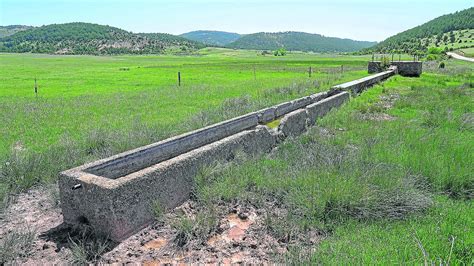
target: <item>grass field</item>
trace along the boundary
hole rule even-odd
[[[214,210],[221,202],[251,204],[262,210],[265,216],[265,229],[277,239],[291,243],[292,249],[281,261],[297,263],[348,264],[423,264],[474,264],[474,209],[471,202],[474,197],[474,137],[473,64],[448,59],[445,69],[438,69],[437,64],[426,63],[421,78],[394,77],[354,98],[340,109],[332,112],[301,137],[287,140],[270,154],[254,158],[239,155],[233,163],[211,167],[198,175],[195,197],[202,210]],[[286,100],[328,89],[331,85],[365,76],[368,57],[325,55],[294,53],[284,57],[258,56],[256,52],[219,49],[203,49],[198,55],[186,57],[164,56],[127,56],[107,57],[0,54],[0,135],[0,193],[6,206],[9,196],[39,183],[55,182],[59,171],[98,158],[106,156]],[[318,246],[300,240],[315,232],[322,238]],[[33,95],[34,76],[39,80],[39,96]],[[177,86],[177,71],[182,74],[182,87]],[[308,77],[308,67],[313,67],[312,78]]]
[[[462,49],[460,50],[464,56],[474,58],[474,47],[472,48],[468,48]]]
[[[202,50],[195,56],[120,56],[108,57],[86,56],[59,56],[28,54],[0,54],[0,135],[0,160],[4,166],[2,170],[5,177],[0,184],[0,191],[20,191],[38,182],[55,180],[59,171],[102,157],[160,140],[167,137],[242,114],[263,107],[326,89],[337,83],[365,76],[367,57],[350,57],[294,53],[283,57],[261,56],[255,51],[244,51],[212,48]],[[38,81],[38,97],[34,92],[34,78]],[[181,72],[181,86],[177,87],[177,72]],[[308,72],[310,66],[313,72],[310,79]]]
[[[474,195],[474,174],[473,65],[449,60],[445,70],[427,68],[421,78],[396,77],[363,93],[348,104],[319,121],[319,128],[313,128],[307,134],[281,145],[275,153],[261,158],[244,159],[241,163],[206,171],[198,179],[198,200],[209,209],[220,201],[250,203],[262,208],[268,218],[267,230],[278,239],[298,243],[286,259],[292,263],[343,264],[472,264],[474,260],[474,209],[472,202]],[[296,239],[306,239],[316,229],[325,239],[311,253],[312,246]]]

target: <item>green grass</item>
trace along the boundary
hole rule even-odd
[[[445,197],[438,197],[436,205],[424,215],[401,221],[381,221],[370,223],[351,222],[336,229],[330,240],[323,242],[311,259],[313,263],[332,264],[339,264],[343,262],[353,264],[421,264],[425,263],[437,264],[469,265],[474,262],[474,238],[472,231],[474,224],[474,208],[470,202],[449,200]]]
[[[326,237],[311,256],[304,257],[302,263],[309,261],[326,264],[342,264],[363,263],[373,264],[441,262],[472,264],[474,239],[469,233],[474,224],[472,200],[474,196],[474,138],[472,114],[474,109],[472,75],[474,66],[450,60],[446,69],[429,69],[419,78],[395,77],[381,85],[375,86],[318,122],[319,127],[298,138],[286,141],[274,153],[258,158],[252,158],[224,167],[218,165],[197,178],[197,198],[204,204],[219,204],[220,201],[250,203],[263,209],[268,221],[267,230],[278,239],[303,240],[309,230],[316,230]],[[313,248],[303,241],[298,244],[306,253]],[[292,257],[290,252],[289,261],[300,260],[301,256]],[[376,119],[387,115],[394,119]]]
[[[184,121],[201,110],[219,106],[226,99],[249,95],[253,98],[260,98],[266,90],[278,87],[290,86],[295,83],[308,83],[314,80],[322,80],[336,72],[344,64],[349,71],[338,79],[344,81],[365,75],[365,66],[366,58],[334,58],[321,56],[293,54],[283,58],[256,56],[256,52],[224,50],[219,53],[205,50],[202,56],[187,57],[169,56],[130,56],[110,57],[1,54],[0,67],[2,74],[0,81],[0,111],[4,114],[0,119],[0,132],[3,137],[0,141],[0,153],[5,153],[16,143],[28,149],[43,150],[50,145],[58,142],[64,134],[80,140],[85,133],[100,127],[122,130],[132,127],[134,123],[141,123],[164,126],[173,126]],[[38,78],[39,90],[39,98],[35,99],[34,88],[34,77]],[[293,96],[270,97],[268,103],[278,102]],[[307,70],[310,65],[317,71],[310,80],[307,74]],[[182,87],[177,86],[177,71],[181,71]],[[128,71],[120,70],[127,67]]]
[[[474,57],[474,47],[472,48],[467,48],[459,50],[463,53],[461,54],[467,57],[472,57],[470,58]]]
[[[256,51],[246,51],[212,48],[202,49],[196,56],[61,56],[30,54],[0,54],[0,130],[0,194],[2,199],[8,194],[26,189],[39,182],[55,182],[58,172],[80,164],[154,142],[181,133],[301,96],[327,89],[332,85],[365,76],[368,57],[349,57],[295,53],[282,57],[262,56]],[[34,92],[34,78],[38,80],[39,92],[37,97]],[[177,72],[181,72],[182,81],[181,86],[177,85]],[[308,77],[307,70],[311,66],[313,70],[312,78]],[[344,74],[340,71],[340,65],[344,65]]]
[[[201,242],[215,226],[214,204],[228,202],[254,205],[263,210],[265,229],[277,239],[294,243],[309,256],[287,257],[294,263],[352,264],[435,263],[472,264],[474,241],[472,236],[474,184],[473,64],[448,59],[445,70],[427,63],[420,78],[395,77],[368,90],[317,122],[319,127],[314,127],[301,137],[287,140],[270,154],[252,159],[240,154],[231,164],[218,164],[204,170],[196,179],[195,199],[210,213],[200,212],[194,221],[181,219],[174,226],[180,233],[176,239],[178,246],[188,245],[194,236]],[[1,143],[0,194],[6,204],[10,194],[26,189],[39,182],[55,181],[58,172],[81,163],[109,155],[283,101],[327,89],[330,85],[366,75],[366,62],[370,57],[335,56],[294,53],[284,57],[258,57],[256,52],[221,49],[203,49],[199,56],[187,57],[165,56],[130,56],[110,57],[23,55],[0,54],[0,70],[3,74],[0,80],[0,122]],[[317,231],[326,238],[317,246],[312,246],[303,240],[309,231]],[[40,95],[37,99],[32,93],[32,78],[36,75],[40,79]],[[183,75],[183,87],[176,86],[176,74],[179,70]],[[310,65],[318,71],[309,79],[305,71]],[[83,248],[78,244],[78,257],[85,258]],[[347,72],[340,74],[340,65],[344,65]]]

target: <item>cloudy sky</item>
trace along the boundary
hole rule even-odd
[[[301,31],[322,34],[328,36],[341,37],[362,40],[380,41],[399,32],[416,26],[441,15],[454,12],[474,6],[474,0],[325,0],[278,0],[274,1],[254,0],[179,0],[175,1],[169,0],[75,0],[0,0],[0,25],[18,24],[39,26],[47,24],[71,22],[89,22],[114,26],[135,32],[162,32],[178,34],[194,30],[204,29],[221,30],[242,33],[251,33],[265,31]]]

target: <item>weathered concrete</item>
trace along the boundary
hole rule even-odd
[[[394,61],[389,64],[392,66],[396,66],[398,69],[398,73],[402,76],[415,77],[419,77],[422,73],[422,62],[416,61]],[[368,73],[370,74],[382,72],[385,70],[381,67],[381,62],[379,61],[375,61],[373,62],[369,62],[368,65]]]
[[[338,92],[341,91],[350,91],[355,94],[362,92],[363,90],[380,82],[386,79],[391,76],[395,75],[397,70],[395,70],[397,69],[392,67],[392,68],[386,71],[379,73],[366,77],[338,85],[332,87],[332,90],[334,90]]]
[[[106,234],[112,239],[118,241],[122,240],[153,221],[152,204],[157,201],[165,208],[174,208],[189,198],[193,187],[194,178],[202,168],[217,161],[224,160],[231,160],[237,151],[241,150],[249,154],[256,154],[270,151],[275,146],[276,137],[268,127],[259,126],[252,130],[247,130],[175,157],[169,160],[145,168],[117,179],[112,179],[87,173],[89,164],[62,172],[59,184],[61,193],[61,201],[65,223],[70,224],[87,223],[96,230]]]
[[[98,176],[102,176],[114,179],[126,175],[181,154],[232,135],[242,131],[257,126],[259,121],[257,113],[251,113],[216,124],[171,138],[149,145],[135,149],[101,160],[95,162],[87,168],[87,172]]]
[[[271,107],[264,109],[257,112],[258,114],[258,122],[261,124],[265,124],[272,121],[276,119],[276,107]]]
[[[303,133],[306,129],[306,124],[307,114],[305,109],[300,109],[285,115],[282,119],[278,127],[278,131],[282,133],[285,138],[288,137],[294,137],[298,136]]]
[[[328,113],[332,109],[341,105],[345,102],[349,100],[350,96],[348,92],[342,92],[340,93],[313,104],[306,106],[306,110],[308,118],[308,125],[313,125],[316,123],[317,119],[322,117]]]

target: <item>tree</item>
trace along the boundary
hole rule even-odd
[[[454,43],[456,38],[455,37],[454,33],[451,31],[450,34],[450,43]]]

